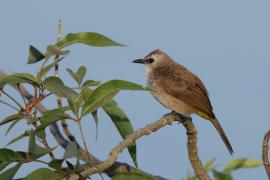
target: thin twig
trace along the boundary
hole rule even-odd
[[[27,103],[24,96],[23,95],[20,88],[20,84],[17,84],[18,90],[24,102],[24,103],[26,107]]]
[[[269,179],[270,179],[270,168],[268,156],[269,148],[269,142],[270,134],[270,130],[268,130],[268,131],[265,135],[264,137],[262,151],[263,149],[262,154],[262,158],[265,169]]]
[[[19,102],[18,101],[14,99],[14,98],[2,89],[0,91],[9,98],[22,109],[24,108],[19,104]]]
[[[19,112],[19,109],[18,109],[14,106],[8,103],[1,100],[0,99],[0,103],[1,103]]]
[[[87,149],[86,139],[84,135],[82,125],[81,127],[81,123],[79,120],[77,123],[79,127],[81,136],[82,138],[85,150],[86,151],[88,152],[87,154],[89,154],[89,153],[88,147]]]

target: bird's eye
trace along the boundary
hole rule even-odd
[[[146,63],[149,64],[153,63],[155,60],[152,58],[150,58],[146,60]]]

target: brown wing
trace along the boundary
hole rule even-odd
[[[171,68],[166,68],[166,70],[159,69],[157,73],[159,76],[159,78],[155,79],[161,82],[157,82],[162,86],[161,88],[167,93],[181,100],[187,104],[201,112],[202,112],[213,118],[215,117],[214,112],[213,114],[211,103],[209,99],[207,90],[200,79],[194,74],[189,71],[183,67],[178,65]]]

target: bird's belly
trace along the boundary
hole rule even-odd
[[[170,109],[178,113],[180,113],[187,116],[188,116],[195,112],[194,111],[193,108],[188,105],[182,101],[164,92],[158,91],[154,91],[156,92],[152,92],[153,96],[163,105],[169,109]]]

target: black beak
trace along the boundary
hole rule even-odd
[[[137,59],[132,61],[134,63],[146,64],[144,63],[146,62],[142,59]]]

